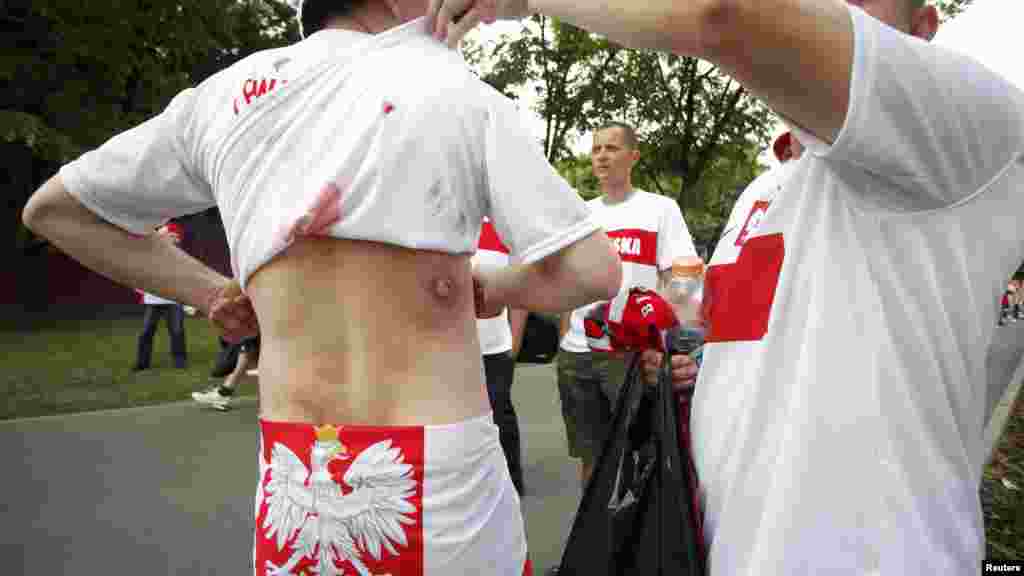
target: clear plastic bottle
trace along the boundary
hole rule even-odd
[[[672,347],[674,352],[690,354],[703,343],[703,324],[701,316],[701,306],[703,295],[705,264],[700,258],[694,256],[676,260],[672,267],[672,277],[667,290],[666,299],[672,304],[681,326],[676,341]]]
[[[701,325],[700,308],[703,295],[703,289],[705,265],[701,259],[695,256],[678,259],[672,264],[672,277],[668,287],[667,299],[673,305],[681,325],[688,328],[699,328]]]

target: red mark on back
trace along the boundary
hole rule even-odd
[[[326,235],[329,228],[341,219],[341,204],[342,192],[335,183],[327,183],[319,192],[311,207],[288,228],[284,239],[285,243],[292,243],[298,236]]]
[[[394,112],[395,107],[391,102],[387,101],[385,101],[383,105],[383,110],[384,114],[390,114],[393,110]]]

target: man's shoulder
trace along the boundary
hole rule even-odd
[[[653,193],[640,189],[634,189],[635,197],[639,204],[646,206],[652,206],[662,210],[678,208],[678,204],[675,199],[665,195]]]
[[[754,178],[744,189],[740,196],[746,195],[757,194],[761,191],[777,186],[781,178],[787,173],[791,171],[793,162],[788,165],[776,165],[766,170]]]
[[[429,44],[421,39],[415,40],[374,54],[372,60],[367,61],[364,69],[377,76],[383,67],[396,72],[390,82],[385,80],[385,84],[400,84],[417,93],[420,98],[437,98],[442,100],[446,108],[457,113],[477,109],[493,110],[502,106],[514,111],[513,102],[479,78],[457,52]]]

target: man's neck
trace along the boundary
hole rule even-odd
[[[605,199],[606,203],[613,204],[621,203],[629,198],[632,194],[634,190],[631,183],[627,181],[619,184],[606,183],[602,188],[602,193]]]
[[[328,21],[326,28],[347,30],[369,34],[378,34],[399,26],[403,23],[397,15],[385,6],[379,3],[370,3],[346,16],[334,18]]]

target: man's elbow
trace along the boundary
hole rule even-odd
[[[693,38],[679,38],[684,45],[678,47],[686,53],[691,53],[697,57],[713,60],[734,49],[746,49],[741,42],[738,46],[735,40],[737,35],[736,24],[740,15],[746,8],[745,4],[751,0],[700,0],[688,5],[686,13],[679,16],[694,19],[696,31]],[[688,12],[695,11],[695,15]]]
[[[45,192],[51,182],[47,182],[34,193],[29,199],[22,211],[21,218],[23,225],[29,230],[35,234],[44,236],[45,224],[52,213],[52,203],[48,199],[49,195]]]

